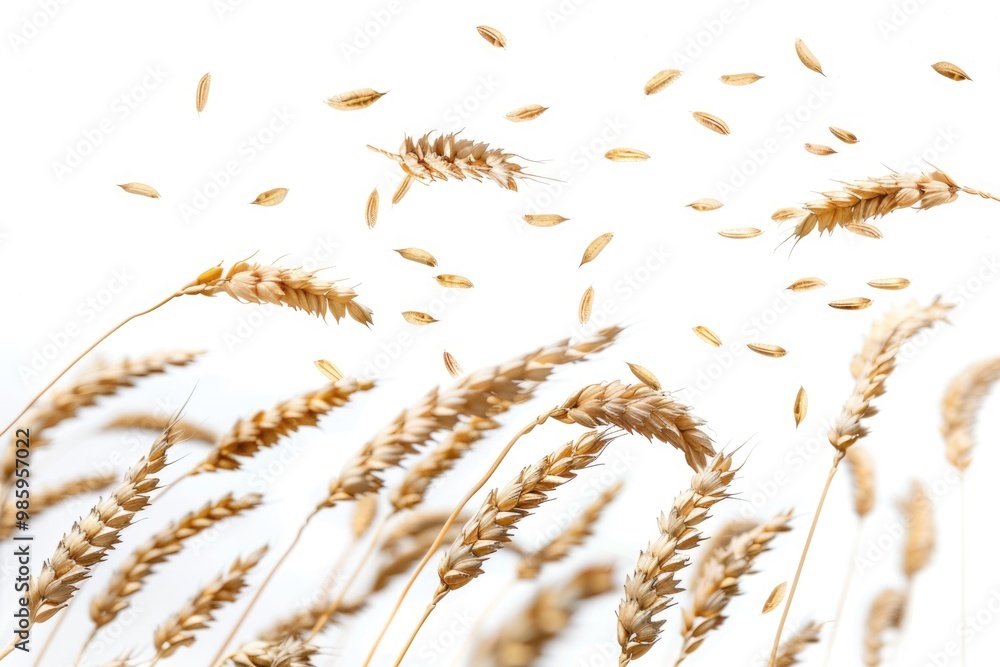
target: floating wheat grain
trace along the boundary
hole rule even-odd
[[[379,195],[376,187],[367,198],[365,215],[367,225],[369,229],[376,227],[378,213],[379,201]]]
[[[775,358],[779,358],[784,357],[787,353],[785,349],[778,345],[763,343],[748,343],[747,347],[753,351],[764,356]]]
[[[283,202],[289,191],[287,188],[274,188],[260,193],[251,204],[267,207],[275,206]]]
[[[724,84],[735,86],[745,86],[756,82],[765,77],[752,73],[741,73],[739,74],[723,75],[719,77]]]
[[[834,154],[838,152],[829,146],[819,144],[805,143],[804,147],[806,151],[812,154],[820,156],[826,156]]]
[[[436,267],[438,263],[435,257],[428,252],[419,248],[403,248],[394,250],[396,252],[405,259],[432,267]]]
[[[722,207],[723,203],[715,199],[709,198],[704,198],[693,201],[685,206],[689,207],[700,212],[716,210]]]
[[[941,61],[932,65],[932,68],[938,73],[954,81],[963,81],[967,80],[971,81],[971,78],[958,66],[952,63],[945,61]]]
[[[692,113],[693,117],[701,125],[719,134],[726,135],[730,135],[730,129],[726,123],[721,119],[711,114],[704,112],[697,111]]]
[[[335,383],[343,379],[343,374],[338,367],[331,362],[330,361],[321,359],[314,361],[314,365],[326,378]]]
[[[585,324],[590,320],[595,292],[593,286],[589,286],[581,298],[581,299],[578,309],[578,318],[581,324]]]
[[[677,80],[682,74],[681,70],[671,69],[667,69],[661,71],[656,74],[645,84],[644,89],[646,96],[659,92]]]
[[[204,110],[207,104],[211,82],[211,73],[206,73],[198,82],[196,93],[196,109],[199,114]]]
[[[132,183],[120,184],[117,186],[121,188],[126,192],[150,198],[160,198],[160,194],[155,189],[148,185],[136,182],[130,182]]]
[[[588,245],[583,254],[579,267],[596,259],[612,240],[614,235],[613,233],[609,232],[601,235],[596,238]]]
[[[362,88],[332,96],[325,101],[332,108],[339,110],[356,110],[368,107],[373,104],[386,94],[378,92],[370,88]]]
[[[795,281],[786,288],[794,292],[803,292],[818,289],[827,286],[827,283],[821,279],[816,277],[807,277]]]
[[[532,120],[537,118],[549,108],[535,104],[531,104],[514,110],[506,114],[505,118],[513,122],[523,122]]]
[[[769,595],[763,606],[761,613],[766,614],[778,607],[784,598],[787,587],[787,582],[782,582],[773,589]]]
[[[742,227],[740,228],[731,228],[721,230],[717,233],[725,238],[736,239],[748,239],[757,237],[764,233],[760,229],[752,227]]]
[[[900,277],[896,277],[894,278],[875,279],[867,282],[869,286],[877,289],[890,290],[900,290],[904,289],[910,285],[910,280]]]
[[[641,365],[626,362],[630,370],[637,379],[647,386],[655,390],[661,390],[662,387],[659,381],[653,373]]]
[[[830,126],[829,129],[832,134],[844,143],[851,144],[855,144],[859,142],[859,140],[855,134],[847,130],[838,127]]]
[[[836,309],[845,310],[860,310],[865,309],[871,306],[873,302],[872,300],[864,297],[854,297],[845,299],[837,300],[829,302],[829,306]]]
[[[793,414],[795,421],[796,427],[798,427],[804,419],[808,410],[808,397],[804,387],[800,386],[795,399],[793,407]]]
[[[722,345],[722,341],[712,330],[707,327],[699,324],[692,329],[695,334],[704,341],[712,346],[719,347]]]
[[[391,201],[393,205],[398,204],[408,191],[411,186],[414,179],[413,177],[407,174],[400,183],[394,193]]]
[[[820,62],[801,39],[796,39],[795,46],[796,53],[800,60],[807,68],[824,76]]]
[[[649,155],[641,150],[629,148],[614,148],[607,151],[604,156],[608,160],[616,162],[635,162],[644,161],[650,159]]]
[[[525,222],[533,226],[540,227],[550,227],[558,225],[570,219],[557,214],[525,214],[523,218]]]
[[[425,325],[437,322],[438,320],[426,313],[418,311],[405,311],[401,313],[404,320],[411,324],[418,325]]]
[[[469,289],[474,287],[473,283],[467,278],[453,274],[440,274],[434,277],[437,282],[444,287],[458,289]]]
[[[482,37],[493,46],[500,48],[506,48],[506,38],[499,30],[485,25],[481,25],[477,26],[477,30]]]
[[[462,368],[453,355],[447,351],[443,351],[443,357],[444,363],[447,370],[452,377],[459,377],[462,373]]]

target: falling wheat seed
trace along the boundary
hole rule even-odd
[[[406,175],[401,182],[394,193],[391,201],[393,205],[398,204],[408,191],[414,179],[411,175]]]
[[[859,140],[855,134],[847,130],[838,127],[830,126],[829,129],[834,136],[843,142],[849,144],[855,144],[859,142]]]
[[[613,233],[609,232],[601,235],[594,239],[587,247],[584,252],[579,267],[596,259],[611,241],[613,237]]]
[[[741,74],[720,75],[720,80],[727,85],[738,86],[745,86],[756,82],[765,77],[754,73],[739,73]]]
[[[719,347],[722,345],[722,341],[712,330],[705,326],[699,325],[692,328],[693,332],[701,339],[712,346]]]
[[[368,198],[366,205],[366,222],[369,229],[376,227],[379,203],[379,195],[376,187],[371,193]]]
[[[659,381],[653,373],[641,365],[626,362],[630,370],[637,379],[647,386],[656,391],[660,391],[662,387]]]
[[[558,225],[570,219],[557,214],[525,214],[523,217],[524,221],[530,225],[538,227],[550,227]]]
[[[261,193],[256,198],[251,204],[269,207],[279,205],[285,198],[289,191],[287,188],[274,188]]]
[[[318,370],[332,382],[336,383],[343,379],[344,375],[334,364],[327,360],[320,359],[320,360],[313,361]]]
[[[799,218],[808,215],[809,211],[801,208],[789,207],[791,208],[785,208],[779,209],[773,213],[771,217],[773,221],[781,223],[786,220]]]
[[[797,280],[788,286],[786,289],[796,292],[801,292],[813,290],[827,286],[827,283],[821,279],[816,277],[808,277]]]
[[[719,118],[711,114],[704,112],[697,111],[692,113],[693,117],[699,124],[719,134],[726,135],[730,135],[730,129],[726,123]]]
[[[801,39],[797,39],[795,43],[795,50],[800,60],[807,68],[824,76],[820,62]]]
[[[578,310],[578,319],[581,324],[586,324],[589,320],[591,315],[594,297],[595,295],[594,289],[591,285],[582,295]]]
[[[462,276],[451,274],[441,274],[434,277],[437,282],[441,285],[448,288],[469,289],[474,287],[473,283],[468,279]]]
[[[534,104],[519,108],[506,114],[504,117],[513,122],[525,122],[537,118],[549,108]]]
[[[778,607],[784,598],[787,587],[787,582],[782,582],[775,587],[770,594],[765,602],[761,613],[766,614]]]
[[[748,343],[747,347],[751,350],[761,355],[773,358],[779,358],[783,357],[788,353],[785,349],[778,345],[762,343]]]
[[[207,73],[199,80],[196,91],[196,109],[199,114],[205,109],[208,99],[211,80],[211,73]]]
[[[795,399],[793,407],[793,414],[797,428],[799,426],[806,416],[808,409],[808,397],[804,387],[800,386]]]
[[[628,148],[614,148],[606,152],[604,156],[608,160],[616,162],[635,162],[644,161],[650,159],[649,155],[641,150]]]
[[[332,96],[325,101],[331,107],[338,110],[357,110],[369,107],[386,94],[378,92],[370,88],[363,88]]]
[[[433,267],[437,267],[437,260],[427,251],[417,248],[394,249],[402,257],[407,260]]]
[[[747,239],[754,238],[761,235],[763,233],[760,229],[752,227],[744,227],[740,228],[734,228],[719,230],[719,235],[726,238],[737,239]]]
[[[681,70],[671,69],[667,69],[661,71],[656,74],[645,84],[644,91],[647,96],[659,92],[677,80],[682,74]]]
[[[932,65],[932,68],[938,73],[954,81],[960,81],[971,80],[964,70],[956,65],[946,61],[941,61]]]
[[[716,210],[723,207],[723,203],[715,199],[709,198],[703,198],[694,201],[686,205],[688,207],[700,212]]]
[[[443,353],[443,358],[445,366],[449,374],[453,377],[461,376],[463,371],[460,365],[452,354],[445,350]]]
[[[418,325],[425,325],[437,322],[438,320],[426,313],[418,311],[403,311],[402,314],[404,320],[411,324]]]
[[[477,30],[482,37],[493,46],[500,48],[506,48],[506,37],[498,30],[488,26],[484,26],[477,26]]]
[[[845,310],[860,310],[865,309],[872,305],[873,301],[870,299],[863,297],[855,297],[840,300],[830,301],[829,306],[836,309]]]
[[[804,147],[806,151],[812,154],[820,156],[826,156],[834,154],[838,152],[829,146],[819,144],[805,143]]]
[[[155,189],[148,185],[141,183],[133,182],[131,183],[121,184],[117,185],[127,193],[139,195],[151,198],[160,198],[160,194]]]
[[[896,277],[894,278],[889,278],[870,280],[867,284],[873,288],[887,290],[900,290],[904,289],[910,285],[910,280],[902,277]]]

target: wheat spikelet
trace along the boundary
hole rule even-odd
[[[716,455],[711,440],[700,428],[705,422],[690,413],[690,408],[674,401],[668,392],[655,390],[643,384],[629,385],[614,381],[609,383],[590,385],[577,392],[548,415],[553,418],[564,423],[576,423],[592,429],[599,425],[615,425],[631,433],[638,433],[650,440],[654,439],[670,444],[684,453],[686,461],[695,470],[703,469],[709,457]]]
[[[974,432],[977,415],[987,394],[992,386],[1000,377],[1000,358],[995,358],[969,366],[949,384],[942,403],[943,423],[941,430],[946,442],[946,455],[950,464],[960,471],[966,470],[971,463],[971,456],[975,441]]]
[[[546,645],[566,629],[582,602],[612,591],[612,569],[609,565],[584,568],[560,586],[542,588],[524,609],[513,618],[505,622],[498,634],[478,647],[475,664],[485,667],[530,667],[541,657]]]
[[[935,531],[932,501],[925,488],[920,482],[914,480],[911,487],[911,494],[905,501],[900,504],[900,509],[907,522],[908,528],[904,545],[904,552],[902,566],[903,573],[910,580],[928,564],[933,553],[935,545]]]
[[[44,563],[38,576],[31,579],[29,589],[31,623],[41,623],[51,618],[70,602],[82,581],[89,577],[93,568],[105,559],[108,552],[119,542],[122,531],[132,523],[136,514],[146,507],[149,501],[149,494],[159,486],[159,479],[155,476],[163,470],[167,463],[166,456],[169,450],[178,440],[176,433],[169,427],[154,442],[148,454],[126,473],[123,481],[107,499],[102,500],[64,536],[58,545],[52,558]]]
[[[228,657],[226,664],[231,664],[237,667],[313,667],[312,658],[318,654],[318,649],[308,644],[303,644],[294,640],[285,640],[280,642],[258,641],[246,644],[236,653]]]
[[[261,449],[272,447],[282,438],[304,427],[317,425],[320,418],[336,408],[347,404],[355,393],[369,390],[375,386],[371,380],[347,378],[320,389],[280,403],[270,409],[259,411],[248,419],[238,421],[205,458],[190,474],[208,473],[220,470],[235,470],[241,467],[240,458],[254,457]]]
[[[611,327],[597,332],[592,338],[573,344],[563,340],[550,347],[537,350],[499,366],[487,368],[466,376],[450,389],[443,391],[436,388],[427,394],[421,402],[405,411],[363,447],[344,467],[339,477],[330,483],[328,495],[317,508],[332,507],[339,502],[355,499],[365,494],[376,493],[385,485],[379,474],[387,468],[398,466],[404,458],[428,443],[435,432],[453,430],[463,416],[485,418],[494,414],[499,406],[519,403],[529,398],[540,383],[545,381],[558,365],[575,362],[610,345],[622,329]]]
[[[790,667],[800,662],[800,655],[812,644],[819,643],[822,625],[815,622],[808,622],[780,646],[776,661],[776,667]]]
[[[382,562],[377,569],[371,589],[373,593],[383,590],[397,577],[409,571],[424,555],[434,542],[450,513],[446,511],[416,513],[405,522],[401,522],[396,535],[391,535],[382,543]],[[450,526],[445,536],[445,540],[455,540],[459,538],[464,524],[468,520],[468,516],[463,514],[456,523]]]
[[[354,514],[351,520],[351,530],[352,534],[355,539],[360,538],[371,526],[377,514],[378,510],[379,499],[378,495],[371,494],[362,497],[356,504]]]
[[[90,616],[95,625],[95,630],[108,624],[129,605],[128,599],[140,590],[148,577],[152,575],[155,567],[181,551],[186,541],[222,521],[257,507],[261,501],[260,494],[251,494],[238,498],[227,494],[217,501],[209,503],[161,529],[131,553],[121,566],[116,569],[104,591],[93,598],[90,605]]]
[[[891,589],[884,589],[874,599],[871,605],[866,623],[863,656],[864,664],[868,667],[877,667],[881,662],[881,652],[885,642],[884,636],[887,631],[900,628],[906,601],[905,594]]]
[[[32,491],[30,511],[33,519],[37,518],[42,512],[71,498],[104,489],[116,481],[117,476],[113,474],[96,474],[45,487]],[[16,500],[10,499],[4,505],[0,517],[0,540],[8,538],[13,534],[16,524],[17,511]]]
[[[208,270],[196,280],[180,290],[177,295],[198,295],[213,296],[222,292],[241,302],[285,306],[324,318],[330,313],[338,323],[345,315],[368,327],[372,322],[372,311],[356,301],[357,295],[354,290],[319,278],[314,273],[298,268],[286,268],[241,261],[234,264],[224,276],[221,267]]]
[[[872,457],[865,446],[856,445],[846,449],[846,460],[853,482],[853,503],[855,511],[859,518],[863,518],[869,514],[874,507],[876,495],[876,489]]]
[[[397,154],[368,146],[372,150],[396,161],[407,176],[426,184],[439,180],[443,181],[451,179],[462,180],[470,178],[480,182],[485,178],[494,182],[502,188],[517,191],[517,179],[528,179],[534,177],[523,171],[523,167],[512,160],[515,155],[496,148],[490,149],[489,144],[458,138],[457,133],[441,134],[432,140],[429,132],[418,139],[406,136]]]
[[[289,639],[301,639],[310,631],[329,608],[329,601],[324,599],[317,602],[301,608],[283,618],[277,620],[259,634],[258,641],[263,641],[272,644],[277,644]],[[329,618],[326,624],[331,624],[343,617],[355,615],[364,610],[367,604],[363,598],[358,600],[342,603],[337,608],[334,615]]]
[[[443,439],[441,443],[409,467],[399,485],[390,490],[389,497],[395,512],[411,508],[422,502],[429,487],[437,478],[453,468],[460,458],[469,452],[474,444],[486,437],[486,432],[499,428],[501,424],[491,418],[471,417],[468,422],[458,425]],[[507,410],[506,405],[501,410]]]
[[[897,321],[888,334],[883,336],[878,344],[871,346],[860,367],[853,392],[847,400],[841,413],[828,435],[830,443],[840,451],[846,450],[860,438],[867,434],[868,430],[861,421],[877,413],[877,409],[871,404],[873,399],[885,393],[885,382],[895,368],[897,355],[904,343],[920,331],[946,319],[947,313],[953,307],[936,299],[929,306],[922,308],[915,305],[908,308],[905,316],[891,314]]]
[[[867,221],[887,215],[892,212],[905,208],[928,209],[955,201],[960,191],[995,200],[991,195],[960,186],[941,171],[936,170],[928,174],[905,174],[894,172],[887,176],[844,184],[841,190],[822,192],[823,198],[802,205],[809,212],[800,219],[794,231],[794,236],[801,238],[818,229],[820,233],[831,233],[837,226],[849,229],[861,225],[867,225]]]
[[[694,592],[691,608],[683,610],[683,626],[681,632],[683,644],[675,665],[679,665],[702,645],[711,631],[720,627],[726,618],[723,614],[731,599],[741,593],[739,587],[742,577],[755,573],[753,569],[756,557],[769,549],[770,543],[779,533],[788,531],[791,512],[787,511],[733,538],[728,546],[712,554],[704,565],[704,574]]]
[[[618,663],[623,667],[648,652],[658,639],[664,621],[652,618],[672,605],[672,597],[681,590],[675,574],[689,564],[688,559],[677,552],[694,549],[702,540],[697,526],[709,517],[709,511],[715,504],[728,497],[728,488],[735,476],[731,455],[717,454],[702,471],[697,472],[692,478],[690,488],[675,498],[668,514],[661,513],[658,522],[660,536],[641,552],[633,575],[626,578],[623,597],[618,608],[617,637],[621,650]]]
[[[517,523],[548,499],[550,492],[576,477],[577,472],[591,465],[608,445],[617,437],[618,430],[590,431],[522,470],[505,488],[493,490],[483,502],[479,510],[465,525],[460,536],[452,544],[438,566],[439,582],[431,606],[436,605],[449,592],[464,586],[483,573],[482,566],[489,556],[510,541],[510,535]]]
[[[518,577],[526,579],[532,579],[537,577],[544,563],[558,562],[568,556],[573,547],[578,546],[590,535],[602,512],[615,498],[623,485],[619,482],[608,488],[559,534],[535,552],[525,555],[518,564]]]
[[[130,429],[160,431],[164,430],[170,421],[170,417],[166,417],[150,413],[137,412],[120,415],[104,425],[106,429]],[[179,433],[179,437],[183,440],[193,440],[213,445],[218,439],[218,435],[209,429],[188,421],[181,420],[175,423],[174,428]]]
[[[224,605],[234,601],[247,584],[247,576],[268,550],[266,546],[252,553],[244,559],[238,557],[227,571],[219,575],[201,590],[175,614],[154,631],[153,646],[156,652],[150,667],[163,659],[172,656],[179,648],[193,644],[196,638],[193,632],[206,628],[214,619],[213,613]]]

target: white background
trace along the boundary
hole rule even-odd
[[[270,541],[269,567],[347,456],[433,385],[450,382],[440,358],[446,348],[470,371],[579,332],[577,301],[591,283],[597,292],[594,319],[630,325],[618,345],[591,362],[560,371],[533,402],[504,417],[505,427],[433,493],[431,503],[445,507],[515,429],[586,382],[630,378],[624,360],[646,365],[707,420],[720,446],[742,448],[741,496],[718,507],[716,523],[758,503],[761,516],[794,506],[796,531],[780,538],[729,609],[731,618],[688,663],[760,665],[778,619],[758,612],[772,586],[790,578],[832,453],[823,434],[853,386],[848,367],[871,324],[896,304],[942,295],[960,304],[952,323],[908,349],[883,398],[868,443],[877,460],[879,505],[866,524],[861,554],[874,545],[874,563],[855,575],[833,664],[860,665],[861,635],[869,601],[882,586],[902,586],[896,504],[914,477],[937,487],[938,551],[914,587],[911,618],[894,665],[958,664],[957,658],[930,657],[951,648],[959,618],[959,492],[949,478],[938,428],[943,387],[964,366],[996,354],[996,225],[1000,204],[968,196],[929,212],[900,211],[880,224],[886,236],[878,242],[843,233],[805,239],[793,252],[769,214],[848,180],[936,164],[965,186],[1000,189],[996,168],[997,8],[987,2],[561,2],[122,2],[88,3],[11,0],[3,13],[4,214],[0,217],[0,267],[4,288],[2,392],[5,419],[84,347],[124,316],[151,305],[219,261],[247,258],[331,268],[323,275],[348,279],[376,314],[373,330],[283,310],[262,319],[260,309],[226,299],[185,298],[128,326],[99,348],[103,360],[175,348],[207,349],[199,365],[151,380],[52,432],[56,442],[35,460],[38,486],[113,462],[122,470],[149,444],[99,432],[101,423],[120,411],[178,405],[192,391],[187,416],[221,432],[238,418],[322,384],[311,361],[327,357],[349,374],[376,374],[379,388],[240,472],[187,482],[127,533],[124,551],[177,515],[226,490],[266,489],[268,505],[175,558],[134,601],[139,614],[113,648],[94,649],[94,665],[133,648],[148,656],[153,628],[237,555]],[[633,457],[625,490],[584,550],[547,572],[544,581],[561,581],[584,563],[613,561],[622,580],[656,530],[655,519],[691,477],[676,450],[632,438],[615,446]],[[562,181],[521,184],[517,194],[474,182],[415,185],[399,206],[389,206],[398,171],[364,144],[395,150],[404,135],[464,129],[464,135],[539,161],[530,171]],[[993,554],[995,436],[1000,430],[995,398],[985,407],[974,464],[968,475],[969,610],[987,621],[969,644],[969,665],[989,664],[1000,647],[999,622],[986,605],[1000,594]],[[832,620],[854,533],[848,475],[835,481],[790,618]],[[345,548],[349,507],[322,514],[243,630],[242,639],[303,599]],[[487,574],[440,605],[404,664],[449,664],[429,644],[464,640],[463,622],[512,581],[514,559],[501,553],[487,564]],[[585,606],[544,665],[608,665],[601,651],[615,649],[615,593]],[[325,637],[322,664],[359,665],[396,591],[375,598],[366,614]],[[539,430],[515,449],[495,478],[498,484],[578,431],[556,423]],[[517,533],[530,546],[604,472],[598,468],[568,486]],[[429,570],[414,589],[375,664],[387,665],[431,593],[435,575]],[[92,501],[52,509],[36,523],[35,566]],[[738,349],[754,340],[783,345],[790,353],[778,361],[743,351],[730,361],[690,333],[702,323]],[[77,604],[45,664],[65,665],[90,627],[83,604]],[[231,607],[174,664],[205,664],[238,611]],[[322,103],[328,96],[361,87],[391,92],[366,111],[337,112]],[[679,609],[671,609],[662,641],[640,664],[666,664],[678,651]],[[663,68],[683,69],[682,79],[656,96],[643,96],[644,81]],[[391,249],[407,246],[426,248],[440,259],[438,271],[404,261]],[[599,156],[612,146],[638,147],[653,157],[646,163],[612,163]],[[585,244],[607,230],[616,237],[596,262],[576,268]],[[557,228],[533,229],[518,221],[524,212],[552,212],[572,219]],[[469,276],[476,288],[453,296],[431,279],[439,271]],[[493,630],[530,594],[522,583],[485,622]],[[828,79],[804,68],[793,53],[800,36],[823,63]],[[503,114],[528,103],[552,107],[536,121],[513,125]],[[826,302],[855,295],[875,298],[874,307],[857,313],[832,310]],[[810,393],[811,414],[797,431],[790,408],[800,384]],[[731,136],[714,135],[691,120],[698,109],[727,120]],[[960,64],[975,81],[952,83],[930,69],[940,59]],[[825,278],[829,288],[796,296],[782,288],[807,274]],[[364,200],[377,185],[383,204],[376,230],[364,226]],[[260,191],[290,187],[288,198],[275,209],[247,205]],[[877,292],[866,281],[900,274],[914,281],[904,292]],[[194,108],[195,83],[209,70],[214,78],[207,108],[199,117]],[[278,116],[292,119],[253,153],[245,145]],[[724,240],[716,231],[751,224],[766,232],[755,240]],[[749,87],[725,87],[718,75],[749,71],[767,76]],[[402,321],[400,310],[431,311],[442,322],[418,329]],[[115,183],[148,182],[163,195],[157,200],[127,195]],[[491,48],[475,31],[483,23],[506,33],[508,49]],[[725,208],[701,214],[683,206],[702,196],[725,200]],[[240,169],[225,188],[212,188],[212,175],[233,160]],[[85,586],[83,601],[108,578],[120,552]],[[829,124],[853,130],[861,143],[844,146],[828,132]],[[829,144],[840,152],[827,158],[807,154],[803,142]],[[291,451],[301,452],[273,478],[265,472]],[[212,200],[195,215],[184,215],[200,194]],[[3,618],[9,618],[11,582],[3,582]],[[806,664],[821,664],[826,646],[809,651]],[[128,284],[111,296],[116,271]],[[97,314],[86,300],[105,300]]]

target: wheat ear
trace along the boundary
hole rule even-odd
[[[809,645],[819,642],[822,629],[822,625],[815,622],[809,622],[791,636],[780,646],[776,662],[776,667],[791,667],[800,662],[801,653],[808,649]]]
[[[668,513],[660,515],[658,522],[660,536],[640,553],[633,575],[626,578],[623,597],[617,611],[617,639],[620,646],[619,665],[623,666],[646,654],[659,638],[664,620],[654,620],[654,616],[671,606],[674,595],[680,591],[677,573],[689,564],[689,560],[680,552],[693,549],[703,540],[698,527],[710,516],[709,512],[713,506],[729,496],[728,489],[736,475],[731,455],[717,454],[705,468],[692,477],[690,488],[675,498]]]
[[[794,237],[801,238],[818,229],[820,233],[831,233],[838,226],[869,237],[879,237],[881,232],[866,222],[904,208],[928,209],[955,201],[960,191],[985,198],[997,200],[993,195],[961,186],[945,173],[936,170],[930,173],[906,174],[895,172],[887,176],[842,184],[844,189],[822,193],[823,198],[807,203],[803,207],[807,213],[800,218],[794,231]]]
[[[435,541],[413,571],[370,650],[363,667],[369,665],[403,601],[419,575],[443,540],[447,531],[465,506],[489,481],[508,453],[520,439],[551,418],[569,424],[579,424],[589,428],[600,426],[616,426],[630,433],[639,433],[648,438],[671,444],[682,451],[689,462],[703,460],[708,452],[714,455],[710,438],[698,428],[705,422],[690,414],[689,408],[673,400],[669,393],[655,390],[645,385],[629,385],[614,382],[587,386],[560,405],[539,416],[519,431],[500,452],[487,471],[459,502],[445,523]]]
[[[791,512],[787,511],[733,538],[728,546],[711,554],[706,562],[703,576],[694,592],[692,606],[683,611],[682,646],[679,655],[674,664],[679,665],[702,645],[711,631],[719,628],[725,620],[724,612],[732,598],[742,593],[739,588],[741,579],[754,572],[753,568],[758,555],[768,550],[771,542],[777,535],[790,529]]]
[[[773,667],[780,644],[782,632],[826,497],[839,465],[847,450],[869,431],[862,420],[875,414],[878,410],[871,404],[875,398],[885,393],[885,382],[895,369],[897,356],[904,343],[921,331],[945,320],[952,306],[935,299],[929,306],[923,307],[913,304],[900,311],[890,313],[885,319],[891,326],[884,324],[873,327],[873,337],[878,337],[878,342],[865,343],[860,361],[856,358],[852,365],[856,379],[854,389],[845,404],[840,415],[828,433],[828,438],[836,452],[816,508],[786,600],[776,633],[768,666]]]
[[[165,428],[171,418],[151,413],[138,412],[121,415],[106,423],[104,429],[127,429],[161,431]],[[219,437],[215,432],[201,425],[186,421],[178,421],[174,427],[180,434],[181,439],[188,441],[195,441],[210,444],[216,443]]]
[[[258,563],[268,550],[266,546],[255,551],[245,558],[237,558],[225,573],[218,576],[203,588],[175,614],[170,617],[155,630],[153,640],[155,654],[148,667],[152,667],[165,658],[169,657],[182,647],[192,645],[196,641],[195,631],[206,628],[214,619],[214,612],[226,604],[234,602],[240,593],[246,587],[248,574]]]
[[[590,536],[603,511],[615,498],[623,486],[622,482],[616,482],[609,487],[594,501],[583,510],[565,529],[536,551],[523,556],[518,564],[518,578],[531,579],[537,578],[544,564],[558,562],[567,557],[573,548],[580,545]]]
[[[29,582],[28,594],[29,628],[50,619],[69,604],[83,581],[90,577],[94,567],[107,558],[108,552],[119,542],[122,531],[132,524],[136,514],[148,506],[150,493],[158,487],[159,479],[155,476],[163,470],[167,463],[167,453],[179,439],[169,427],[154,442],[148,454],[126,473],[123,481],[107,499],[102,500],[61,539],[52,557],[43,564],[37,577],[32,577]],[[0,654],[1,660],[14,650],[16,637]]]
[[[281,642],[259,641],[246,644],[236,653],[230,656],[227,660],[236,667],[313,667],[312,658],[319,653],[316,647],[289,639]]]
[[[889,629],[898,629],[901,623],[907,597],[901,592],[889,589],[884,589],[874,598],[867,617],[864,641],[863,660],[866,667],[877,667],[881,662],[881,651],[885,644],[884,635]]]
[[[31,516],[34,520],[44,511],[69,499],[104,489],[108,487],[116,481],[118,475],[110,474],[98,474],[74,479],[68,481],[41,488],[31,493]],[[14,500],[8,500],[0,513],[0,541],[13,535],[15,529],[17,517],[17,508]]]
[[[540,589],[528,605],[515,616],[507,621],[496,636],[480,644],[476,652],[477,660],[474,664],[492,667],[530,667],[541,657],[547,645],[566,629],[575,613],[584,601],[612,591],[613,567],[606,565],[583,568],[562,585]]]
[[[530,179],[535,177],[523,171],[523,167],[512,160],[516,156],[501,149],[490,148],[488,144],[459,138],[457,133],[441,134],[432,139],[430,132],[417,139],[406,136],[397,154],[369,146],[368,148],[395,161],[408,177],[425,184],[452,179],[461,180],[468,178],[478,181],[488,179],[505,189],[517,191],[517,179]],[[394,197],[393,203],[397,203],[402,196]]]

